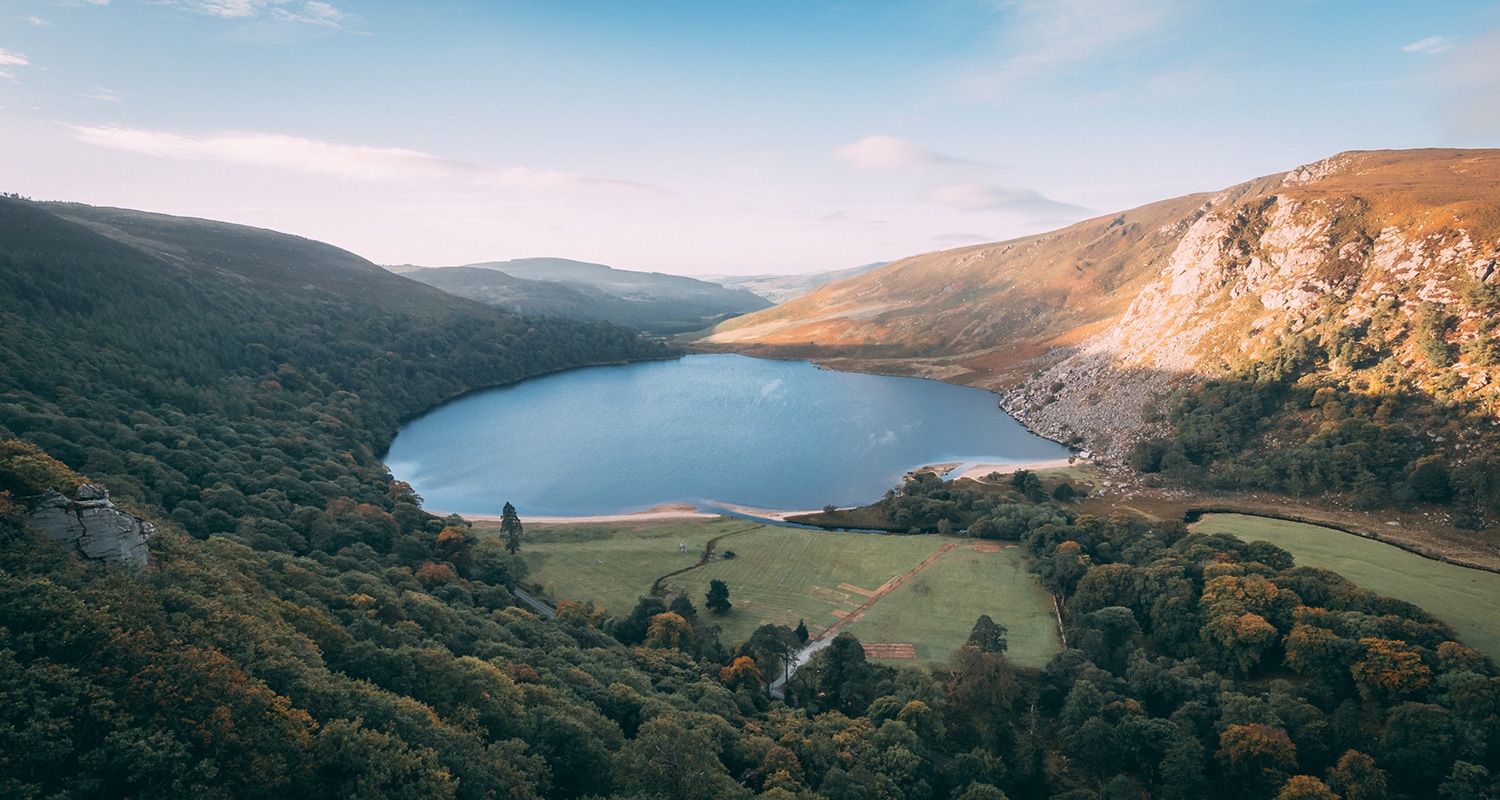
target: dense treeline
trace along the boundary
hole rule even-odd
[[[1486,797],[1500,768],[1500,681],[1490,660],[1454,641],[1450,630],[1415,607],[1360,590],[1330,572],[1296,566],[1279,548],[1125,518],[1099,519],[1038,503],[1021,538],[1044,585],[1059,596],[1068,647],[1041,671],[1019,670],[1005,658],[1003,625],[977,623],[971,643],[930,669],[896,669],[869,662],[855,638],[843,634],[794,676],[781,703],[763,693],[801,642],[795,632],[769,625],[735,647],[718,646],[711,621],[685,598],[646,603],[645,629],[566,602],[550,623],[511,605],[509,592],[470,566],[504,550],[450,519],[439,536],[446,556],[412,567],[360,543],[306,556],[254,550],[217,535],[203,541],[169,532],[153,543],[155,565],[145,572],[80,564],[21,526],[17,508],[7,503],[0,525],[0,795],[202,796],[785,798],[1101,798]]]
[[[1258,359],[1234,363],[1226,377],[1174,393],[1160,408],[1147,408],[1148,421],[1166,421],[1170,434],[1138,443],[1130,457],[1131,466],[1178,483],[1223,489],[1260,488],[1297,495],[1343,493],[1362,508],[1409,507],[1418,503],[1445,505],[1455,526],[1484,528],[1500,515],[1500,440],[1491,408],[1482,406],[1460,390],[1468,379],[1452,367],[1460,349],[1448,342],[1457,319],[1436,304],[1426,303],[1407,314],[1390,298],[1358,325],[1343,324],[1342,315],[1330,312],[1323,323],[1301,331],[1284,330]],[[1489,334],[1497,325],[1491,313],[1478,324],[1483,335],[1467,344],[1461,355],[1473,364],[1490,365],[1500,360],[1500,348]],[[1467,303],[1477,309],[1493,309],[1500,298],[1494,287],[1478,283]],[[1403,347],[1416,351],[1419,364],[1402,362]]]

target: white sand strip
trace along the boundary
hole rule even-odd
[[[522,524],[582,524],[641,521],[668,519],[712,519],[722,515],[712,513],[700,512],[693,506],[686,504],[670,504],[637,512],[622,514],[587,516],[542,516],[520,515]],[[498,522],[503,518],[499,515],[485,514],[459,514],[471,522]],[[446,516],[448,512],[436,511],[428,511],[439,516]]]
[[[1000,464],[978,464],[968,467],[954,479],[963,479],[980,480],[993,473],[1008,474],[1023,470],[1033,470],[1066,467],[1071,463],[1067,458],[1022,463]]]

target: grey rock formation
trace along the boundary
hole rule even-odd
[[[87,560],[144,564],[149,556],[147,541],[155,532],[154,526],[115,507],[104,488],[84,483],[75,493],[76,501],[52,490],[31,500],[31,524],[53,537],[66,550],[76,553]]]

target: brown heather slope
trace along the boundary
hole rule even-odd
[[[719,325],[702,344],[766,356],[810,358],[837,368],[926,376],[999,390],[1005,407],[1039,432],[1117,456],[1142,434],[1141,407],[1172,389],[1221,373],[1232,360],[1258,357],[1270,343],[1328,320],[1359,327],[1375,317],[1395,348],[1370,381],[1430,388],[1436,384],[1495,410],[1500,373],[1481,359],[1462,354],[1453,365],[1435,365],[1421,354],[1412,323],[1426,302],[1454,315],[1458,322],[1443,335],[1455,350],[1495,336],[1482,322],[1499,314],[1491,288],[1500,281],[1500,150],[1356,151],[1220,191],[1163,201],[1038,236],[917,256],[826,286],[785,304]]]

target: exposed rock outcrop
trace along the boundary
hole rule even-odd
[[[1317,369],[1341,373],[1372,390],[1399,385],[1420,387],[1500,415],[1500,190],[1500,150],[1356,151],[1209,194],[1187,196],[1096,219],[1036,237],[918,256],[827,286],[781,306],[722,324],[707,341],[758,355],[810,358],[836,368],[919,375],[997,390],[1006,409],[1038,433],[1092,450],[1107,459],[1122,457],[1155,424],[1142,407],[1184,386],[1223,375],[1235,361],[1256,361],[1296,336],[1342,328],[1354,357],[1318,355]]]
[[[75,492],[75,500],[53,490],[31,499],[30,523],[56,539],[65,550],[76,553],[86,560],[145,564],[149,556],[147,541],[156,532],[153,525],[115,507],[104,488],[90,484],[82,484]]]
[[[1470,300],[1477,285],[1500,283],[1500,244],[1484,217],[1465,219],[1465,202],[1427,200],[1411,213],[1412,198],[1388,193],[1360,194],[1363,158],[1347,154],[1289,172],[1276,191],[1228,206],[1210,202],[1182,234],[1159,277],[1140,292],[1120,319],[1069,350],[1035,362],[1036,372],[1004,393],[1006,409],[1039,432],[1058,439],[1076,436],[1098,452],[1115,457],[1148,430],[1141,406],[1182,386],[1218,374],[1235,358],[1256,358],[1278,339],[1329,319],[1351,330],[1367,324],[1382,304],[1394,314],[1391,324],[1410,330],[1422,304],[1433,304],[1453,315],[1453,326],[1441,336],[1454,352],[1492,333],[1480,323],[1485,312]],[[1497,365],[1456,358],[1454,364],[1435,364],[1419,352],[1418,336],[1404,335],[1394,355],[1405,375],[1419,384],[1457,377],[1466,396],[1495,404]],[[1298,188],[1309,184],[1323,189],[1311,195]]]

